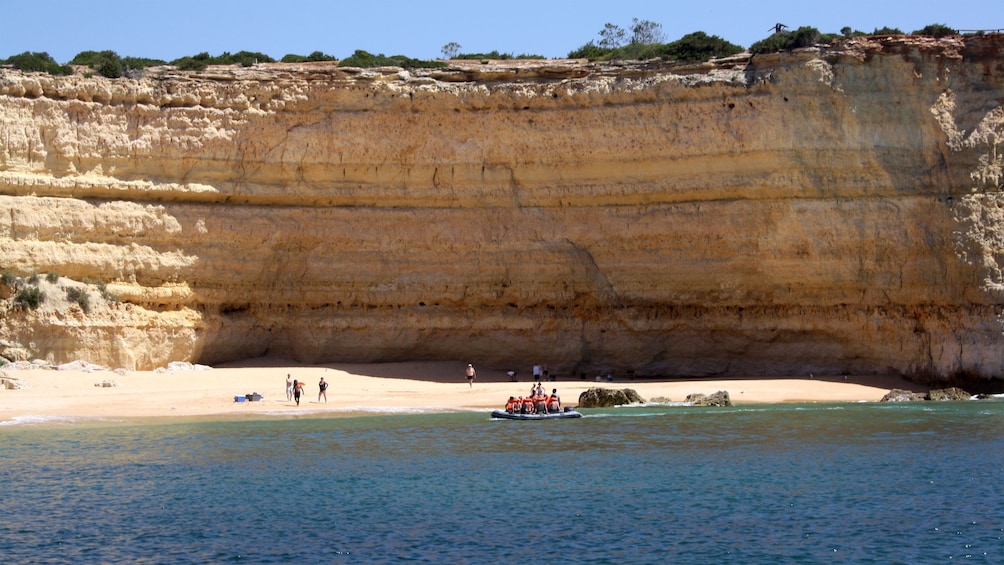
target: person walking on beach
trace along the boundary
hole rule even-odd
[[[472,364],[468,364],[466,371],[466,378],[468,382],[470,387],[472,387],[473,383],[476,378],[476,372]]]
[[[286,387],[287,401],[291,401],[293,396],[294,382],[291,376],[291,374],[287,374],[286,383]]]
[[[293,396],[295,400],[297,406],[299,406],[301,396],[303,392],[304,384],[295,379],[293,382]]]
[[[328,387],[328,383],[325,382],[324,377],[320,377],[318,403],[320,403],[322,396],[324,399],[325,404],[327,401],[326,395],[326,391]]]

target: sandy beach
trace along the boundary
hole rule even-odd
[[[502,406],[509,395],[523,395],[529,391],[529,367],[519,382],[511,382],[505,371],[478,368],[478,378],[470,387],[464,377],[465,362],[430,362],[302,366],[285,360],[258,360],[200,369],[141,371],[27,369],[5,369],[0,377],[16,379],[28,387],[12,391],[0,387],[0,423],[63,417],[113,419],[257,415],[263,417],[298,415],[354,416],[382,412],[420,412],[462,410],[487,411]],[[925,391],[924,387],[896,377],[804,377],[720,380],[702,379],[656,381],[646,380],[617,380],[602,383],[586,380],[562,380],[545,383],[547,389],[557,388],[565,406],[574,406],[581,392],[593,386],[634,389],[647,400],[682,402],[688,394],[728,391],[734,403],[837,402],[877,401],[892,388]],[[287,373],[307,384],[299,406],[286,398],[285,381]],[[318,402],[318,382],[322,376],[330,383],[326,402]],[[234,397],[257,392],[264,398],[257,402],[235,402]],[[96,386],[106,381],[115,386]]]

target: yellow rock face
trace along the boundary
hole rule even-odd
[[[210,363],[272,354],[305,362],[461,359],[504,368],[546,363],[559,375],[632,370],[639,375],[769,375],[897,372],[920,377],[992,376],[1004,373],[1002,159],[1004,136],[1004,38],[988,37],[862,39],[832,47],[683,67],[663,63],[606,65],[560,60],[529,66],[496,64],[421,71],[344,69],[322,64],[214,68],[200,74],[151,69],[142,80],[46,76],[0,69],[0,267],[19,275],[54,272],[70,279],[100,281],[119,301],[87,312],[8,310],[0,334],[6,345],[58,363],[75,359],[144,370],[176,360]]]

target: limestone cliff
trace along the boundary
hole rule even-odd
[[[120,300],[83,312],[48,308],[6,311],[0,336],[7,348],[59,362],[76,359],[143,370],[180,359],[207,364],[271,354],[306,362],[457,359],[504,367],[544,362],[560,373],[633,370],[640,375],[762,375],[896,372],[923,378],[993,377],[1004,373],[1004,173],[1004,39],[1000,34],[939,39],[904,37],[859,39],[828,47],[687,66],[572,62],[472,64],[422,71],[344,69],[325,63],[214,68],[198,74],[159,69],[138,80],[46,76],[0,69],[0,267],[20,275],[53,272],[76,281],[100,281]]]

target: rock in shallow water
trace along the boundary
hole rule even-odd
[[[924,393],[919,393],[901,389],[893,389],[881,398],[879,402],[907,402],[924,401],[926,396]]]
[[[623,389],[619,390],[599,388],[591,388],[580,394],[578,401],[578,407],[583,408],[588,408],[609,407],[628,404],[646,402],[634,389]]]
[[[956,387],[950,387],[943,389],[937,389],[931,390],[927,395],[925,399],[935,401],[955,401],[970,400],[973,396],[966,391]]]
[[[690,394],[687,396],[685,401],[694,405],[695,406],[732,406],[732,405],[728,391],[719,391],[709,395],[698,393]]]

